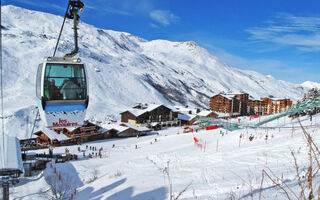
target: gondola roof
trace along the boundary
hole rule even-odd
[[[5,146],[3,150],[3,148],[1,148],[0,169],[0,176],[5,176],[23,173],[24,170],[22,161],[20,143],[17,137],[14,137],[6,135],[4,137],[0,136],[1,147],[3,143],[3,138]]]

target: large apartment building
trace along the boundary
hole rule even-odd
[[[226,113],[238,113],[241,115],[246,115],[248,112],[248,96],[250,96],[246,93],[238,94],[228,94],[220,93],[210,98],[210,109],[217,112]]]
[[[292,106],[292,101],[289,99],[273,99],[265,97],[260,99],[265,102],[265,104],[262,115],[269,115],[286,111],[288,109]]]
[[[259,100],[257,99],[253,99],[249,98],[249,94],[245,93],[235,94],[230,94],[220,93],[210,98],[210,109],[217,112],[226,113],[238,113],[242,116],[252,114],[267,115],[283,112],[284,111],[292,106],[292,101],[289,99],[274,99],[266,97]]]

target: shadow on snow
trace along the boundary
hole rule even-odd
[[[145,192],[138,194],[133,196],[134,187],[129,187],[117,192],[106,198],[103,198],[104,194],[105,193],[119,186],[125,182],[128,179],[124,178],[122,179],[117,181],[107,186],[103,187],[96,191],[95,192],[93,187],[88,187],[81,191],[77,194],[76,199],[80,200],[85,199],[100,200],[104,199],[107,200],[145,200],[143,199],[165,200],[167,191],[166,191],[165,187],[160,187],[160,188]]]

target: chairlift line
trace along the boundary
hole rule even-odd
[[[60,31],[54,52],[53,57],[46,57],[42,63],[38,67],[36,85],[36,94],[38,101],[40,117],[48,128],[78,127],[83,125],[85,116],[89,101],[88,88],[88,80],[86,68],[80,58],[73,58],[78,52],[78,38],[77,27],[80,17],[78,14],[79,10],[81,13],[84,5],[80,0],[69,0],[63,23]],[[73,19],[74,39],[74,43],[75,47],[73,51],[67,54],[63,57],[56,57],[55,55],[66,18]]]

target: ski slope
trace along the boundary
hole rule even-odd
[[[159,131],[159,135],[155,134],[137,138],[113,139],[93,142],[79,146],[66,147],[73,153],[79,154],[80,160],[55,165],[58,172],[70,175],[73,185],[78,190],[75,199],[79,200],[94,199],[123,200],[145,200],[149,199],[160,200],[168,199],[169,187],[167,176],[162,172],[169,161],[169,169],[174,195],[178,195],[186,186],[191,184],[179,199],[225,199],[231,195],[237,198],[251,199],[251,190],[254,199],[259,199],[262,174],[262,170],[271,171],[295,191],[299,191],[292,158],[290,151],[295,150],[301,174],[305,169],[307,162],[307,146],[301,129],[297,121],[284,117],[268,123],[257,129],[246,129],[229,132],[223,129],[183,134],[180,127],[170,128],[166,130]],[[44,193],[48,188],[44,177],[53,172],[49,166],[45,171],[31,178],[22,178],[21,183],[11,188],[10,195],[12,199],[47,199],[48,195]],[[283,193],[265,176],[262,187],[261,199],[286,199]],[[314,137],[315,141],[319,141],[320,116],[318,115],[311,121],[306,117],[301,118],[302,123],[310,134]],[[103,147],[103,157],[85,158],[78,152],[77,148],[86,149],[86,145],[98,147]],[[94,170],[98,171],[96,180],[92,182],[88,181],[93,177]],[[202,149],[193,142],[195,136],[202,145]],[[66,151],[64,147],[54,149],[54,153]],[[255,137],[252,141],[248,139],[251,135]],[[249,118],[242,118],[242,120],[249,120]],[[265,127],[278,127],[272,129]]]

